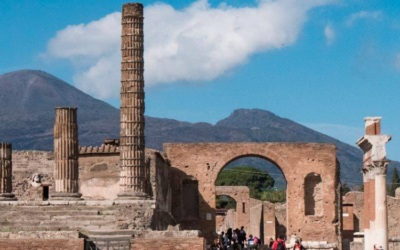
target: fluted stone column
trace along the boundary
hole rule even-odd
[[[0,143],[0,201],[2,201],[17,200],[12,192],[12,145],[9,143]]]
[[[52,199],[63,200],[80,199],[81,195],[79,192],[79,165],[78,160],[79,150],[77,116],[77,108],[61,107],[63,108],[56,108],[55,113],[54,138],[54,148],[55,170],[54,178],[55,180],[55,192],[51,196]]]
[[[385,146],[387,142],[391,140],[391,136],[387,135],[381,135],[381,117],[367,117],[365,120],[365,135],[357,141],[357,145],[363,150],[364,154],[363,158],[364,196],[364,242],[365,250],[370,250],[376,244],[378,248],[382,245],[383,249],[388,249],[388,225],[387,202],[387,194],[386,179],[387,169],[389,162],[386,158],[386,150]]]
[[[122,14],[122,41],[121,48],[122,52],[121,75],[121,96],[120,119],[120,165],[121,169],[120,178],[120,192],[118,196],[121,199],[147,199],[146,191],[145,154],[145,147],[144,130],[145,126],[144,113],[144,67],[143,52],[144,48],[143,43],[143,5],[138,3],[132,3],[123,5]]]

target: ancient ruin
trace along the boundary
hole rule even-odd
[[[5,200],[12,200],[16,199],[13,193],[12,192],[12,145],[9,143],[0,143],[0,197],[0,201]]]
[[[120,161],[121,173],[120,180],[121,190],[119,197],[125,199],[143,199],[147,197],[145,190],[145,164],[144,159],[145,151],[144,130],[145,126],[144,115],[144,78],[143,74],[144,70],[143,49],[143,5],[139,4],[125,4],[122,13],[122,38],[121,49],[122,53],[121,74],[121,93],[120,122],[121,126],[120,133],[120,153],[121,157]]]
[[[52,199],[78,199],[82,196],[79,192],[79,171],[78,154],[79,150],[77,116],[77,108],[56,108],[54,131],[54,147],[55,169],[55,174],[54,178],[55,186],[55,191],[52,195]]]
[[[265,243],[281,234],[285,236],[288,247],[292,247],[295,239],[301,239],[306,249],[361,249],[372,250],[371,245],[379,244],[386,250],[394,249],[388,243],[400,235],[398,224],[400,220],[400,188],[395,197],[386,198],[386,173],[389,162],[386,158],[385,145],[392,137],[381,134],[379,117],[366,118],[366,135],[356,143],[364,152],[363,172],[365,193],[351,192],[342,197],[339,177],[340,169],[335,146],[330,144],[285,142],[287,143],[164,143],[163,152],[145,148],[144,131],[145,127],[144,114],[143,4],[124,4],[122,10],[122,38],[120,139],[105,139],[101,146],[79,147],[78,130],[79,110],[70,107],[56,108],[54,128],[54,152],[36,151],[12,151],[10,143],[0,143],[0,249],[25,249],[30,246],[39,249],[66,249],[70,250],[99,249],[109,250],[109,246],[125,249],[164,249],[187,249],[202,250],[214,240],[219,230],[244,226],[248,233],[260,237]],[[249,156],[262,158],[276,165],[282,173],[287,183],[286,203],[276,204],[251,198],[249,187],[216,186],[216,181],[222,170],[235,160]],[[236,203],[236,209],[220,211],[216,208],[216,196],[230,196]]]
[[[388,226],[387,203],[386,172],[389,162],[386,158],[386,153],[385,144],[391,140],[391,136],[385,135],[381,135],[380,117],[367,117],[365,120],[365,136],[358,140],[357,144],[364,152],[363,162],[364,196],[364,231],[365,235],[364,242],[366,250],[372,245],[376,244],[383,247],[384,249],[388,249]]]

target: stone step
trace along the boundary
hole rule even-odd
[[[0,211],[4,212],[7,211],[66,211],[64,210],[73,211],[116,211],[118,208],[115,206],[108,206],[104,207],[98,206],[67,206],[63,205],[65,206],[0,206]]]
[[[42,216],[51,216],[49,217],[56,216],[62,216],[66,215],[73,216],[93,216],[100,215],[102,214],[98,211],[9,211],[5,212],[0,212],[0,218],[7,218],[19,216],[28,216],[32,218]],[[114,213],[108,213],[108,215],[112,215]]]
[[[27,226],[15,227],[11,226],[5,227],[0,227],[0,231],[3,232],[10,232],[29,231],[72,231],[91,230],[98,230],[104,227],[99,226],[95,226],[91,225],[93,226],[88,226],[83,229],[79,227],[70,227],[62,226],[64,227],[44,226]],[[105,227],[104,228],[110,229],[112,228]]]
[[[10,226],[14,227],[35,226],[60,226],[79,227],[83,227],[91,225],[102,226],[115,226],[116,222],[116,220],[100,220],[96,219],[90,220],[76,220],[72,217],[71,220],[46,220],[42,221],[38,220],[24,221],[11,221],[1,222],[0,227],[5,227]]]
[[[77,216],[64,215],[60,216],[52,216],[51,219],[53,221],[111,221],[115,222],[116,221],[116,217],[112,215],[106,215],[88,216]]]
[[[94,236],[128,236],[130,237],[136,233],[137,233],[137,230],[92,230],[87,232],[87,235],[91,237]]]

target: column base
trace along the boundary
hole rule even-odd
[[[83,200],[83,198],[81,198],[82,194],[78,193],[54,193],[50,195],[50,200]]]
[[[0,196],[0,202],[3,201],[16,201],[17,199],[14,194],[10,193],[1,193]]]
[[[125,193],[121,193],[117,194],[117,200],[148,200],[150,198],[148,194],[141,192],[123,192]]]

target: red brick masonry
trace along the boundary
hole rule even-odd
[[[131,241],[132,245],[131,250],[152,250],[156,249],[169,250],[187,249],[194,250],[204,250],[206,246],[205,239],[203,238],[161,238],[157,239],[153,238],[151,239],[135,239]]]
[[[0,249],[3,250],[60,250],[84,250],[84,239],[0,239]]]

